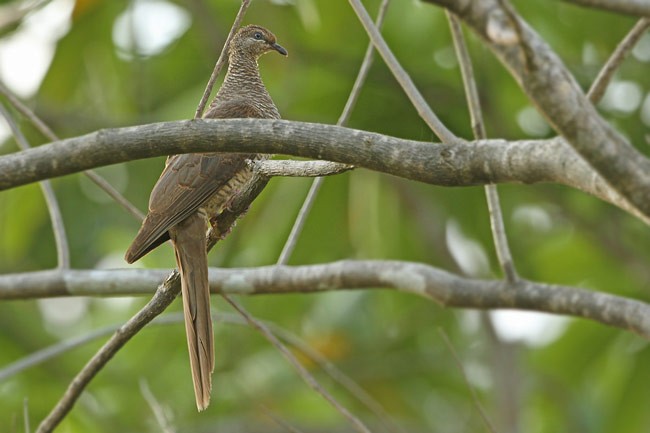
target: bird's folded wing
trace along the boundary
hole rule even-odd
[[[236,173],[246,167],[246,159],[251,158],[251,154],[183,154],[171,157],[154,188],[151,194],[149,205],[149,212],[138,233],[127,252],[126,256],[127,262],[134,262],[160,243],[159,238],[164,237],[163,241],[168,239],[168,230],[195,212],[210,197],[221,187],[227,183]]]
[[[238,172],[246,167],[246,160],[252,158],[253,154],[198,153],[169,156],[165,167],[152,191],[149,202],[149,212],[125,256],[127,262],[132,263],[169,238],[168,230],[195,212],[209,198],[232,178]],[[263,117],[261,112],[254,106],[242,99],[236,99],[218,104],[210,109],[205,117],[214,118],[252,118]]]

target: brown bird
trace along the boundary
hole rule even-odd
[[[245,188],[253,175],[246,160],[265,158],[258,154],[235,154],[202,153],[169,156],[163,171],[150,196],[148,213],[137,235],[125,255],[126,261],[131,264],[168,239],[172,241],[181,278],[185,323],[196,402],[199,412],[209,405],[214,357],[206,244],[206,232],[210,224],[215,224],[215,219]],[[280,118],[279,113],[260,77],[257,60],[263,54],[273,50],[287,56],[287,51],[276,42],[276,37],[267,29],[253,24],[240,28],[229,44],[229,67],[223,83],[204,118]]]

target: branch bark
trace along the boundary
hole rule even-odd
[[[310,293],[346,289],[389,288],[426,297],[446,307],[483,309],[513,308],[586,318],[608,325],[630,330],[650,340],[650,305],[643,302],[575,287],[540,283],[522,280],[512,283],[506,281],[465,278],[425,264],[395,261],[363,261],[345,260],[333,263],[304,266],[271,266],[247,269],[210,269],[209,277],[212,291],[243,295],[295,293]],[[168,277],[170,270],[119,269],[115,270],[53,270],[0,276],[0,300],[40,298],[59,296],[105,296],[150,295],[158,285]]]
[[[250,166],[259,174],[266,177],[282,176],[289,177],[319,177],[340,174],[353,169],[350,165],[318,160],[312,161],[278,160],[256,160],[250,162]]]
[[[617,191],[645,215],[650,215],[650,160],[638,151],[618,132],[602,119],[562,61],[548,45],[516,12],[506,0],[425,0],[450,9],[468,24],[485,42],[507,68],[531,100],[552,125],[583,158]]]
[[[203,119],[158,123],[122,128],[100,130],[86,135],[67,139],[0,157],[0,191],[48,178],[70,174],[94,167],[150,157],[180,153],[209,151],[283,154],[335,161],[426,183],[447,186],[464,186],[511,182],[528,183],[550,182],[564,184],[581,190],[614,204],[650,224],[650,213],[640,211],[608,185],[576,152],[561,139],[508,141],[500,139],[481,140],[450,144],[435,144],[397,138],[385,135],[330,125],[279,120],[243,119]]]

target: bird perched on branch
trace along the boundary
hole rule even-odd
[[[246,187],[253,175],[247,160],[264,158],[257,154],[196,153],[171,156],[152,191],[149,202],[149,211],[137,235],[125,255],[126,261],[131,264],[168,239],[172,241],[181,278],[185,323],[196,402],[199,412],[209,405],[211,386],[211,375],[214,368],[214,355],[206,245],[206,231],[216,218]],[[260,77],[257,60],[263,54],[273,50],[287,56],[287,51],[276,42],[276,37],[267,29],[253,24],[240,28],[229,44],[229,66],[223,84],[203,118],[280,118],[279,113]]]

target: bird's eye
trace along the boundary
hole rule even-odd
[[[254,39],[259,40],[261,40],[263,36],[262,33],[258,32],[254,33]]]

